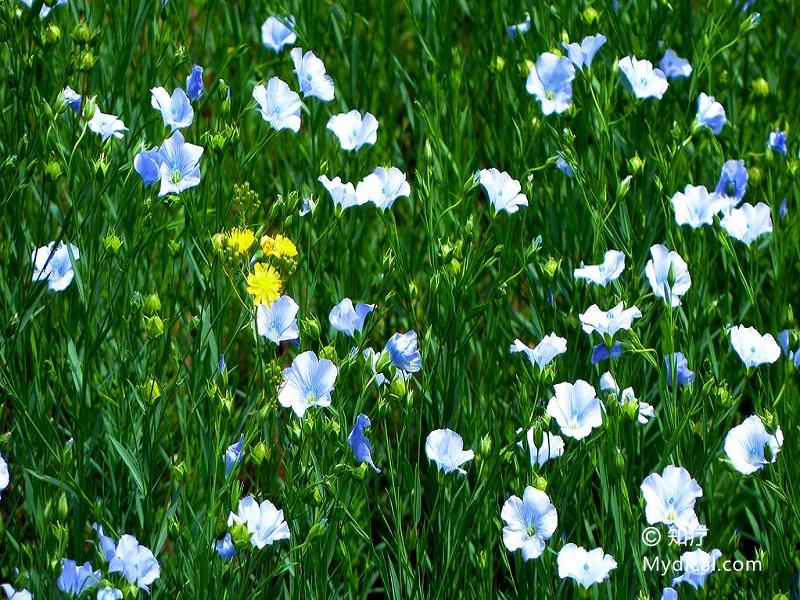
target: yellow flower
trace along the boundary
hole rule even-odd
[[[290,259],[296,257],[298,253],[296,246],[291,240],[281,234],[277,234],[274,238],[269,236],[263,236],[260,241],[260,244],[265,256],[274,256],[278,258],[285,258]]]
[[[256,240],[254,233],[249,228],[234,228],[227,234],[226,245],[231,251],[242,256],[246,256],[250,249],[254,244]]]
[[[281,278],[278,272],[270,265],[262,263],[257,263],[252,271],[247,277],[247,290],[253,297],[254,305],[264,304],[269,305],[279,298],[282,284]]]

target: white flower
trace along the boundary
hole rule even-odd
[[[378,122],[372,114],[368,112],[363,116],[356,110],[331,116],[326,127],[337,136],[342,150],[358,151],[363,145],[373,145],[377,139]]]
[[[744,474],[751,474],[760,469],[769,463],[774,463],[783,443],[783,434],[780,428],[777,428],[774,435],[768,433],[759,416],[753,415],[744,420],[741,424],[731,429],[726,436],[724,444],[725,452],[736,470]]]
[[[121,139],[124,137],[124,132],[128,130],[120,118],[114,115],[101,112],[100,108],[95,108],[92,118],[88,122],[88,128],[94,133],[101,136],[102,140],[105,141],[112,136]]]
[[[299,95],[290,89],[286,83],[277,77],[273,77],[268,81],[267,86],[261,85],[256,86],[253,91],[253,97],[260,107],[258,109],[264,119],[276,130],[288,129],[294,132],[298,132],[301,124],[300,114],[301,108],[301,101]]]
[[[329,360],[325,359],[319,360],[313,351],[307,351],[298,355],[293,361],[291,367],[283,370],[283,379],[278,392],[278,402],[283,406],[292,409],[298,417],[302,417],[307,409],[313,406],[328,407],[331,403],[331,397],[338,371],[336,366]]]
[[[234,524],[245,525],[250,535],[250,542],[256,548],[261,549],[278,541],[290,538],[290,532],[282,510],[278,510],[269,500],[264,500],[260,505],[251,495],[239,500],[237,513],[231,512],[228,519],[229,528]]]
[[[396,167],[385,168],[377,167],[374,172],[366,176],[356,187],[355,193],[361,204],[372,202],[381,210],[390,209],[397,198],[409,196],[411,192],[410,187],[406,179],[406,175]]]
[[[670,525],[693,516],[696,500],[703,495],[702,489],[685,468],[670,465],[664,468],[662,474],[652,473],[641,483],[641,491],[646,503],[645,510],[645,516],[649,525],[660,523]]]
[[[296,302],[287,295],[283,295],[268,306],[261,304],[257,307],[256,317],[257,331],[259,336],[265,337],[277,345],[282,341],[292,341],[299,338],[299,330],[296,318],[299,308]]]
[[[572,578],[583,587],[587,588],[596,583],[600,583],[608,578],[611,570],[617,568],[617,563],[611,555],[605,554],[601,547],[588,551],[583,548],[572,543],[567,543],[559,552],[557,558],[559,576],[561,579]]]
[[[754,206],[747,203],[742,204],[739,208],[734,208],[722,218],[721,225],[728,233],[732,237],[748,246],[760,236],[774,231],[769,206],[762,202]]]
[[[596,332],[603,336],[607,335],[612,337],[620,330],[629,330],[634,319],[640,318],[642,315],[641,311],[635,305],[625,310],[623,303],[621,302],[612,308],[607,310],[602,310],[595,304],[590,307],[583,313],[579,315],[582,325],[583,330],[588,334]]]
[[[672,579],[672,586],[685,582],[696,588],[702,587],[708,575],[715,570],[716,560],[721,556],[721,552],[717,549],[713,549],[709,554],[701,549],[697,549],[692,551],[686,552],[681,556],[680,562],[683,570],[683,574]]]
[[[8,487],[10,480],[8,466],[1,454],[0,456],[0,494]]]
[[[602,405],[596,395],[594,387],[579,378],[574,384],[565,382],[554,385],[555,394],[550,400],[547,407],[547,414],[556,419],[563,433],[569,437],[579,440],[589,435],[593,429],[602,425]]]
[[[183,89],[179,88],[175,88],[171,97],[164,87],[156,87],[151,89],[151,103],[152,107],[160,111],[164,125],[171,127],[172,131],[190,126],[193,122],[194,112],[189,99]]]
[[[686,262],[677,252],[668,250],[664,245],[657,244],[652,246],[650,250],[652,259],[646,264],[645,273],[655,295],[676,307],[681,305],[681,298],[689,289],[691,285],[691,279]]]
[[[669,85],[666,77],[660,69],[654,68],[649,60],[639,60],[635,57],[627,56],[619,60],[618,66],[630,84],[633,91],[637,98],[654,98],[661,99]]]
[[[505,523],[503,530],[503,543],[510,552],[521,550],[524,561],[537,558],[543,553],[546,542],[553,534],[557,526],[557,512],[546,493],[528,485],[524,491],[522,500],[514,494],[508,498],[501,509],[501,517]]]
[[[705,186],[699,186],[687,185],[683,192],[676,192],[671,199],[675,214],[675,220],[678,225],[688,225],[695,229],[705,225],[712,225],[714,216],[727,207],[728,203],[726,199],[715,192],[709,193]]]
[[[335,205],[341,207],[342,210],[352,207],[362,205],[366,203],[366,199],[357,197],[353,184],[349,182],[343,182],[338,176],[331,180],[325,175],[322,175],[317,179],[321,182],[328,192]]]
[[[726,117],[724,107],[711,96],[701,92],[698,99],[697,121],[700,126],[707,126],[716,135],[720,134],[726,122]]]
[[[771,334],[761,335],[755,328],[738,325],[730,329],[731,344],[747,368],[756,367],[763,364],[771,364],[776,362],[780,356],[781,351],[779,346]]]
[[[600,379],[600,387],[601,391],[610,391],[617,395],[620,391],[619,387],[613,375],[609,372],[605,372]]]
[[[548,431],[542,433],[542,441],[541,446],[537,448],[535,443],[534,428],[530,427],[526,434],[530,457],[531,466],[536,465],[540,467],[550,460],[553,460],[563,456],[565,446],[563,438]],[[522,442],[519,442],[518,446],[522,447]]]
[[[520,206],[528,206],[528,201],[526,196],[521,191],[521,186],[519,182],[511,177],[506,171],[501,172],[494,168],[480,170],[477,175],[478,182],[484,187],[488,198],[496,212],[503,210],[510,214],[516,213]]]
[[[510,353],[516,353],[521,352],[525,353],[531,364],[535,364],[542,370],[557,356],[566,352],[567,348],[567,340],[558,336],[554,332],[543,338],[539,344],[533,349],[528,346],[516,338],[510,348]]]
[[[425,448],[428,459],[434,461],[439,469],[445,473],[456,471],[461,474],[466,474],[466,471],[460,467],[462,464],[474,458],[474,452],[470,450],[463,451],[463,440],[459,434],[449,429],[439,429],[431,432],[427,437]]]
[[[65,290],[73,282],[74,274],[72,260],[76,261],[80,258],[80,251],[75,245],[52,241],[48,244],[33,251],[31,258],[34,268],[32,279],[33,282],[47,280],[49,290],[57,292]],[[70,260],[70,252],[73,256]]]
[[[328,102],[334,99],[334,83],[332,79],[326,72],[325,64],[311,51],[307,51],[304,55],[301,48],[296,47],[292,49],[290,53],[294,66],[294,71],[298,79],[298,83],[304,96],[317,98],[324,102]]]
[[[586,279],[593,283],[601,286],[605,286],[610,282],[615,280],[620,276],[624,269],[625,265],[625,257],[622,252],[615,250],[608,250],[604,256],[603,262],[598,265],[585,265],[574,270],[574,275],[575,279]]]
[[[660,68],[668,79],[687,77],[691,75],[693,69],[689,61],[677,55],[673,49],[667,49],[663,57],[659,63]]]
[[[271,16],[263,23],[261,30],[262,42],[264,46],[276,52],[280,52],[284,47],[295,43],[297,38],[294,32],[295,20],[293,16],[289,16],[283,21]]]

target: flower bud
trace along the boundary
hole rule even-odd
[[[155,315],[145,319],[145,329],[148,336],[152,339],[156,339],[161,336],[164,332],[164,324],[162,320],[159,316]]]
[[[752,87],[753,93],[758,96],[763,97],[767,97],[770,93],[770,88],[768,82],[763,78],[758,78],[753,82]]]
[[[56,160],[52,160],[47,162],[45,166],[45,173],[49,180],[55,181],[62,176],[63,172],[60,163]]]
[[[60,39],[62,34],[60,29],[55,23],[50,23],[44,30],[42,33],[42,40],[45,45],[53,45],[57,43]]]
[[[91,30],[86,22],[82,20],[82,21],[75,25],[72,31],[72,36],[75,42],[81,45],[87,44],[91,39]]]
[[[533,480],[532,484],[534,488],[542,491],[546,491],[547,485],[548,484],[547,479],[541,476],[537,475]]]
[[[105,249],[109,254],[116,255],[119,251],[123,243],[121,239],[116,235],[112,232],[107,235],[103,240],[103,245]]]

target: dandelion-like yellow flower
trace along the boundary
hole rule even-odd
[[[260,241],[260,244],[265,256],[274,256],[278,258],[284,258],[291,259],[297,256],[298,252],[294,243],[288,238],[278,233],[275,237],[263,236]]]
[[[280,297],[280,292],[282,285],[282,281],[279,273],[270,265],[262,263],[257,263],[254,268],[247,277],[247,290],[253,297],[254,305],[264,304],[269,305]]]
[[[256,240],[254,233],[248,228],[233,228],[227,236],[226,245],[231,251],[241,256],[246,256],[254,244]]]

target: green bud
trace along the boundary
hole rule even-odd
[[[271,454],[269,447],[261,440],[251,451],[251,458],[256,465],[259,465],[263,462],[269,459]]]
[[[82,21],[75,25],[72,31],[72,36],[76,43],[80,45],[88,44],[91,39],[91,30],[85,21]]]
[[[754,187],[759,187],[763,179],[763,173],[760,168],[756,166],[753,166],[748,169],[748,182]]]
[[[479,454],[485,457],[490,455],[492,447],[492,440],[488,433],[481,438],[479,445]]]
[[[319,321],[314,314],[300,321],[300,326],[302,337],[317,341],[320,338],[321,328]]]
[[[50,180],[54,181],[60,178],[63,173],[60,163],[56,160],[52,160],[47,162],[45,166],[45,174]]]
[[[616,466],[619,471],[623,471],[625,467],[625,457],[618,447],[615,451],[614,458]]]
[[[629,175],[619,183],[616,194],[618,200],[622,200],[629,192],[632,178],[631,175]]]
[[[763,97],[767,97],[770,93],[770,87],[768,82],[763,78],[759,78],[754,81],[752,85],[752,89],[753,93],[757,96]]]
[[[152,339],[156,339],[161,336],[164,332],[164,324],[162,320],[159,316],[155,315],[145,319],[145,328],[148,336]]]
[[[181,253],[182,249],[182,245],[180,240],[175,239],[168,242],[168,251],[171,257],[175,258]]]
[[[150,316],[154,315],[160,311],[162,307],[159,296],[155,291],[143,298],[142,303],[142,310],[145,315]]]
[[[599,21],[599,14],[597,10],[590,6],[585,8],[581,15],[582,19],[587,25],[591,25]]]
[[[324,535],[327,531],[329,527],[327,519],[324,516],[321,520],[315,523],[312,526],[304,542],[310,542]]]
[[[42,33],[42,40],[45,45],[52,45],[56,44],[60,40],[62,33],[59,27],[55,23],[50,23],[44,30]]]
[[[119,237],[113,233],[109,233],[103,240],[103,244],[105,249],[109,254],[116,255],[119,251],[123,243]]]
[[[337,364],[338,360],[335,348],[331,345],[327,345],[320,350],[319,357],[322,359],[327,359],[332,361]]]
[[[395,397],[400,398],[406,394],[407,388],[406,382],[404,378],[400,376],[395,376],[391,381],[389,388],[389,394]]]
[[[151,404],[158,400],[161,396],[160,388],[157,381],[153,378],[149,378],[141,387],[141,391],[142,395],[147,402]]]
[[[639,157],[638,153],[632,157],[628,160],[628,164],[629,170],[631,174],[637,174],[642,171],[644,167],[645,161]]]
[[[532,484],[534,488],[542,491],[546,491],[547,485],[548,484],[547,479],[541,476],[537,475],[533,480]]]
[[[90,50],[86,50],[81,53],[77,67],[82,71],[87,71],[91,70],[94,66],[96,62],[96,58]]]
[[[231,536],[235,545],[244,547],[249,546],[250,536],[247,526],[244,524],[235,523],[230,529]]]
[[[186,467],[184,461],[180,461],[172,466],[172,475],[175,480],[179,482],[185,480],[186,476]]]
[[[83,119],[90,120],[93,116],[97,107],[96,97],[93,96],[86,101],[83,106]]]
[[[559,268],[561,259],[557,260],[552,257],[548,257],[547,261],[542,265],[542,269],[548,277],[552,279],[555,275]]]
[[[58,520],[64,522],[68,515],[68,502],[65,494],[62,493],[59,499],[57,509]]]

